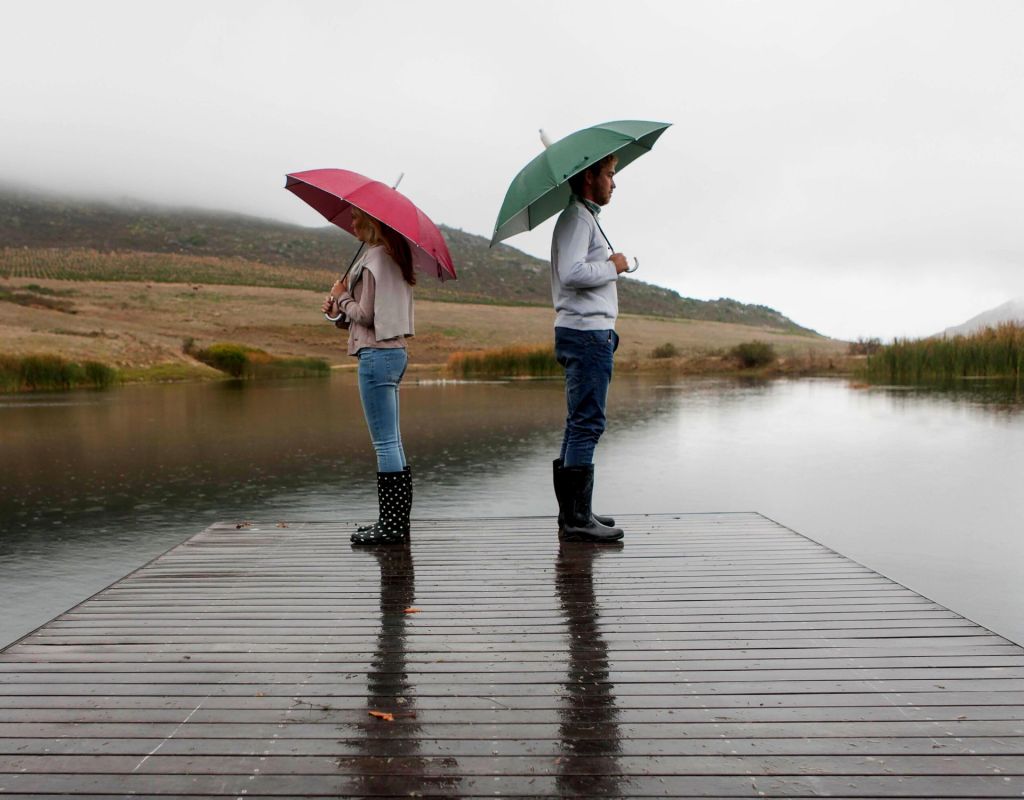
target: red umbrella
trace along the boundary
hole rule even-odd
[[[414,267],[441,280],[457,277],[446,242],[436,225],[406,197],[391,187],[351,171],[339,169],[320,169],[288,174],[285,188],[297,195],[332,223],[353,234],[351,208],[354,206],[400,234],[409,242]]]

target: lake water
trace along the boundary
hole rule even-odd
[[[1011,390],[950,393],[853,387],[837,379],[763,382],[618,376],[610,397],[610,427],[598,450],[597,510],[604,513],[757,511],[845,554],[1018,642],[1024,642],[1024,401]],[[375,507],[374,464],[353,375],[338,375],[327,381],[128,387],[106,392],[0,397],[0,646],[14,640],[217,520],[277,521],[370,518]],[[556,508],[550,485],[550,460],[557,452],[563,415],[562,384],[552,381],[461,384],[408,379],[402,390],[403,436],[416,477],[415,517],[554,515]]]

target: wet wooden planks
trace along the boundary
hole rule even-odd
[[[415,521],[412,547],[354,551],[347,543],[348,525],[213,526],[0,654],[0,793],[6,796],[329,797],[437,796],[442,797],[1021,797],[1024,793],[1024,650],[874,572],[756,514],[628,516],[625,547],[557,544],[549,518]]]

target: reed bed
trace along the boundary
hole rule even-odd
[[[446,366],[448,374],[461,378],[502,377],[544,377],[560,375],[563,370],[556,360],[552,345],[527,345],[525,346],[509,346],[478,351],[458,351],[449,356]]]
[[[1008,323],[967,336],[910,340],[898,340],[868,357],[867,374],[870,380],[900,383],[919,383],[971,378],[1009,378],[1019,382],[1024,368],[1024,325]]]
[[[78,388],[108,388],[118,381],[118,371],[114,368],[97,361],[74,362],[59,356],[48,354],[17,356],[0,354],[0,392],[63,390]]]
[[[321,377],[329,375],[330,368],[327,362],[319,358],[282,358],[273,356],[260,349],[232,343],[218,343],[202,349],[194,349],[189,352],[198,360],[234,378],[253,379],[306,377]]]

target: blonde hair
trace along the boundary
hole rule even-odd
[[[353,230],[358,238],[369,246],[383,246],[386,252],[393,258],[400,268],[403,278],[408,285],[415,285],[416,279],[413,269],[411,251],[408,243],[404,237],[389,227],[383,225],[374,217],[353,206],[352,210]]]
[[[354,206],[352,208],[352,220],[353,230],[358,238],[370,246],[374,246],[385,244],[385,241],[379,221]]]

